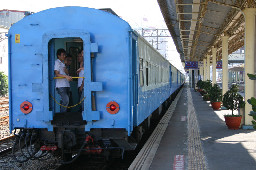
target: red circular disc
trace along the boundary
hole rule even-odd
[[[27,114],[31,112],[32,110],[32,104],[30,102],[26,101],[25,100],[22,104],[21,102],[20,109],[24,114]],[[24,105],[28,105],[29,107],[29,109],[27,110],[24,109]]]
[[[106,110],[111,114],[114,114],[119,113],[117,112],[121,109],[120,108],[119,104],[114,101],[109,102],[106,106]],[[116,109],[113,111],[110,110],[110,107],[112,104],[116,106]]]

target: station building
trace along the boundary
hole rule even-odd
[[[4,10],[0,10],[0,72],[4,72],[7,76],[8,74],[8,42],[6,34],[7,34],[9,29],[12,25],[26,16],[31,14],[31,13],[27,11],[22,11],[14,10],[2,9]]]

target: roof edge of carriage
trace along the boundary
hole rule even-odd
[[[120,17],[110,8],[103,8],[99,9],[87,7],[75,6],[62,6],[64,7],[60,7],[50,8],[40,11],[33,13],[32,13],[29,15],[24,17],[24,18],[13,24],[9,30],[9,33],[12,29],[12,28],[21,23],[24,22],[29,19],[29,18],[34,17],[38,15],[42,15],[42,14],[56,10],[64,10],[68,8],[71,8],[84,9],[92,11],[96,11],[105,15],[108,15],[112,17],[112,18],[116,18],[116,19],[121,21],[127,24],[130,28],[132,31],[132,29],[129,23]]]
[[[180,72],[182,71],[180,70],[176,67],[167,59],[157,50],[151,45],[153,44],[151,44],[141,35],[135,30],[133,30],[134,33],[143,40],[143,42],[150,46],[152,48],[165,60],[171,65],[175,68]]]
[[[38,15],[42,15],[42,14],[50,12],[56,10],[64,10],[68,8],[80,9],[84,9],[92,11],[97,11],[98,13],[102,13],[102,14],[111,16],[112,18],[116,18],[116,19],[121,21],[125,23],[130,29],[132,31],[139,37],[147,44],[152,48],[165,60],[171,65],[181,72],[179,69],[178,69],[168,60],[158,51],[142,36],[136,31],[132,29],[132,28],[129,23],[120,17],[110,8],[106,8],[98,9],[86,7],[74,6],[65,6],[61,7],[51,8],[34,13],[25,17],[21,20],[17,22],[10,28],[9,33],[15,28],[15,26],[24,22],[27,22],[31,17],[35,17]]]

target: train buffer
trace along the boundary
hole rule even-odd
[[[231,112],[228,110],[222,110],[214,111],[211,107],[209,102],[204,101],[199,93],[190,88],[186,87],[182,91],[173,113],[164,130],[160,130],[156,128],[159,134],[163,133],[161,139],[154,139],[155,141],[152,145],[152,141],[147,141],[145,145],[141,150],[142,153],[139,153],[129,168],[130,169],[143,169],[180,170],[193,169],[197,170],[212,169],[219,169],[245,170],[255,169],[256,161],[255,142],[256,134],[256,130],[246,130],[242,129],[234,130],[229,130],[225,124],[224,119],[224,114]],[[152,137],[153,133],[149,139],[156,138],[156,135]],[[150,147],[146,148],[147,143],[150,143]],[[147,156],[142,158],[141,158],[143,154]]]

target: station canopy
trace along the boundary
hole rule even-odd
[[[221,38],[224,34],[229,36],[229,43],[228,50],[229,54],[244,46],[245,19],[242,10],[247,7],[252,8],[256,7],[254,0],[158,0],[159,5],[167,26],[171,34],[182,62],[189,61],[201,61],[205,58],[207,54],[211,54],[212,47],[217,47],[217,59],[221,61],[222,51],[222,42]]]

